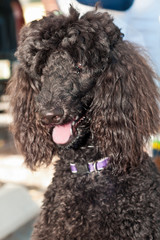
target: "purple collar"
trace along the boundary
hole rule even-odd
[[[71,171],[72,173],[83,174],[94,172],[100,171],[104,169],[107,165],[108,163],[109,157],[107,157],[102,159],[101,159],[95,162],[91,162],[87,164],[83,165],[77,164],[70,164]]]

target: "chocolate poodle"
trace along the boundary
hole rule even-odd
[[[53,179],[46,192],[40,215],[35,224],[31,240],[152,240],[160,240],[160,175],[152,160],[143,149],[150,136],[158,131],[160,124],[158,101],[159,103],[159,93],[155,83],[156,75],[148,63],[146,57],[140,48],[123,39],[123,35],[108,13],[101,13],[96,11],[88,12],[80,17],[77,11],[71,6],[69,16],[59,15],[52,13],[38,21],[34,21],[24,27],[21,32],[19,45],[16,55],[19,62],[17,69],[9,84],[8,89],[11,99],[11,105],[13,116],[13,122],[12,129],[17,147],[24,156],[27,166],[34,170],[43,165],[54,164],[55,171]],[[58,160],[53,161],[53,156],[59,156]]]

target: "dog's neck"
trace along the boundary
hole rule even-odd
[[[70,163],[68,164],[73,163],[84,164],[88,164],[88,162],[95,162],[101,159],[106,157],[107,156],[103,156],[100,152],[99,149],[95,144],[92,138],[90,137],[89,137],[85,144],[86,145],[82,144],[80,145],[75,148],[69,147],[71,148],[65,149],[67,148],[63,149],[64,148],[59,149],[59,154],[60,158],[66,159],[64,160]]]
[[[59,149],[58,154],[61,160],[60,159],[61,165],[61,170],[63,169],[64,171],[68,170],[72,171],[70,166],[72,165],[70,164],[76,164],[82,166],[88,166],[89,162],[95,163],[100,160],[109,157],[109,159],[107,162],[107,168],[111,170],[112,169],[115,175],[116,174],[120,174],[123,172],[129,172],[140,164],[141,164],[142,160],[147,157],[146,153],[142,153],[142,154],[138,159],[137,164],[133,165],[133,166],[128,163],[127,167],[123,165],[123,160],[121,163],[120,159],[109,155],[104,155],[100,148],[95,144],[93,138],[89,137],[85,144],[83,144],[76,148],[71,148],[65,149],[63,148]]]

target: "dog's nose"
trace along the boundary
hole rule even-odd
[[[43,124],[56,124],[60,122],[62,117],[63,117],[64,113],[63,109],[61,108],[56,108],[51,111],[48,111],[41,113],[41,120]]]

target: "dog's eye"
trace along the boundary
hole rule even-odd
[[[82,64],[81,63],[77,63],[77,65],[75,66],[78,74],[82,72]]]

